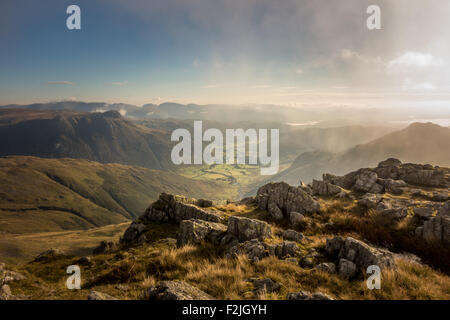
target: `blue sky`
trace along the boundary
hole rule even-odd
[[[410,1],[320,0],[246,0],[92,0],[88,1],[36,0],[5,0],[0,3],[0,103],[25,103],[73,99],[89,101],[121,102],[139,104],[172,101],[187,103],[266,103],[300,105],[336,105],[363,106],[381,104],[385,106],[406,104],[411,102],[444,108],[448,105],[450,88],[449,57],[449,30],[450,6],[447,0],[417,0],[412,7]],[[378,2],[382,10],[382,30],[370,31],[365,27],[367,5]],[[73,3],[81,7],[82,30],[67,30],[66,25],[66,8]]]

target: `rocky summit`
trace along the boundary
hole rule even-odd
[[[405,164],[396,159],[387,159],[374,168],[363,168],[341,176],[323,173],[323,179],[292,186],[284,182],[267,184],[259,188],[256,196],[225,203],[164,193],[137,218],[125,228],[119,241],[107,237],[93,250],[92,255],[74,256],[55,248],[41,253],[22,269],[12,270],[5,264],[0,264],[0,299],[14,299],[23,297],[24,288],[32,288],[35,282],[33,274],[43,274],[53,265],[80,265],[83,271],[82,291],[86,299],[95,300],[130,299],[173,300],[245,299],[261,298],[299,300],[370,299],[449,299],[450,277],[450,224],[449,169],[429,165]],[[390,288],[386,291],[369,289],[367,283],[374,267],[381,271],[381,288]],[[48,274],[44,282],[51,287],[54,277]]]

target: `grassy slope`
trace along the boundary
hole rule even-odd
[[[81,229],[125,222],[143,213],[146,207],[163,192],[186,194],[193,197],[205,197],[213,199],[223,199],[228,197],[227,191],[220,185],[214,182],[196,181],[171,173],[143,168],[117,164],[104,164],[78,159],[46,159],[21,156],[0,158],[0,232],[23,234],[25,233],[59,231]]]

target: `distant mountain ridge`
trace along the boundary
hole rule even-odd
[[[85,112],[37,110],[19,109],[0,109],[0,136],[5,137],[0,140],[0,156],[15,155],[25,155],[49,158],[82,158],[105,163],[118,163],[142,166],[147,168],[160,169],[166,169],[171,167],[170,156],[171,147],[169,134],[164,131],[150,129],[132,122],[124,118],[116,111],[110,111],[102,113],[89,113]]]
[[[343,152],[334,154],[329,152],[307,152],[300,155],[289,168],[268,179],[266,182],[284,181],[297,186],[301,180],[307,182],[321,177],[324,172],[340,175],[360,168],[376,166],[382,160],[388,158],[398,158],[404,163],[426,163],[439,166],[450,167],[450,128],[441,126],[431,123],[413,123],[405,129],[393,132],[383,136],[368,143],[357,145]]]

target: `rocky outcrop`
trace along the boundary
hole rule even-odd
[[[136,243],[141,244],[147,241],[147,239],[144,233],[146,226],[142,223],[137,222],[133,222],[128,228],[120,240],[121,243]]]
[[[450,170],[446,168],[435,167],[430,165],[412,164],[402,164],[400,160],[391,158],[384,161],[380,162],[376,168],[364,168],[347,174],[343,176],[336,176],[328,174],[323,175],[324,182],[327,182],[342,187],[342,188],[362,192],[379,193],[388,192],[394,194],[401,194],[408,185],[413,185],[427,187],[435,187],[448,188],[450,185]]]
[[[145,234],[147,228],[147,224],[152,221],[156,222],[179,223],[184,220],[189,220],[193,219],[214,222],[218,223],[223,222],[224,218],[220,212],[210,209],[204,209],[210,207],[214,204],[210,200],[200,199],[199,200],[178,195],[173,195],[162,193],[157,201],[150,205],[142,216],[132,223],[121,238],[120,243],[125,245],[130,244],[140,244],[147,241]]]
[[[266,222],[255,219],[250,219],[245,217],[231,216],[228,220],[228,227],[227,231],[229,234],[234,236],[241,242],[254,239],[263,240],[267,238],[271,237],[272,234],[270,225]]]
[[[307,214],[318,212],[320,209],[320,205],[310,194],[306,192],[300,187],[294,187],[282,182],[277,183],[270,183],[258,189],[256,198],[259,209],[267,210],[275,220],[281,220],[284,218],[290,218],[289,216],[291,212],[295,212],[303,214],[309,213]]]
[[[280,259],[283,259],[298,256],[300,250],[296,242],[290,241],[283,241],[283,243],[277,244],[269,244],[265,242],[254,239],[252,240],[237,244],[231,247],[228,251],[228,257],[235,257],[240,254],[245,254],[251,260],[255,262],[259,261],[264,258],[270,256],[275,256]]]
[[[389,202],[384,200],[380,202],[379,202],[376,207],[376,212],[380,214],[386,218],[392,220],[399,220],[404,218],[408,215],[408,211],[407,207],[400,204],[398,204],[394,202]]]
[[[334,299],[327,295],[320,292],[310,293],[312,292],[303,291],[301,291],[297,293],[289,293],[286,298],[288,300],[334,300]]]
[[[227,227],[223,224],[201,220],[192,219],[188,220],[181,221],[179,229],[177,236],[177,246],[180,247],[190,244],[191,245],[196,245],[201,243],[205,241],[215,244],[220,244],[221,240],[227,231]]]
[[[3,300],[16,300],[23,299],[26,297],[20,296],[14,296],[9,285],[12,282],[24,280],[26,278],[22,274],[14,271],[8,270],[6,268],[5,264],[0,262],[0,301]]]
[[[140,222],[152,221],[169,222],[178,223],[184,220],[194,219],[215,222],[221,222],[223,217],[219,212],[212,210],[208,211],[204,209],[205,203],[210,204],[203,200],[199,200],[188,198],[183,196],[166,194],[167,193],[162,193],[157,201],[150,205],[150,206],[146,211],[144,215],[139,218]]]
[[[327,238],[325,251],[332,257],[340,259],[345,259],[354,263],[358,268],[366,270],[369,265],[376,265],[381,268],[392,267],[394,266],[394,254],[387,250],[373,247],[363,242],[350,237],[345,239],[339,236],[329,239]]]
[[[146,299],[151,300],[211,300],[214,298],[202,291],[183,281],[161,281],[157,286],[151,287],[148,290],[144,295]]]
[[[427,221],[425,221],[423,226],[417,228],[415,232],[417,236],[422,238],[425,240],[433,242],[438,242],[450,244],[450,216],[439,215],[434,217]]]
[[[353,190],[357,191],[375,193],[382,193],[384,189],[385,188],[381,185],[377,183],[378,177],[377,173],[369,169],[361,169],[355,177],[355,182],[352,188]]]
[[[323,181],[313,180],[311,188],[312,188],[312,193],[313,195],[324,196],[332,196],[345,193],[343,189],[340,187],[325,181]]]

